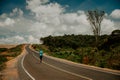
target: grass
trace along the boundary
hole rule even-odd
[[[0,54],[0,71],[2,71],[5,67],[6,66],[5,63],[6,62],[10,59],[7,59],[7,57],[13,57],[14,58],[19,55],[22,51],[22,49],[23,45],[19,45],[17,46],[9,49],[5,48],[0,48],[0,53],[5,52],[7,53],[5,54]],[[1,74],[0,77],[1,78]],[[0,79],[1,80],[3,79]]]

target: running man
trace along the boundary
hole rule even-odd
[[[43,55],[43,51],[41,49],[39,53],[40,57],[40,64],[42,61]]]

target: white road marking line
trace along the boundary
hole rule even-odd
[[[64,70],[62,69],[49,64],[43,61],[43,63],[53,68],[64,72],[75,76],[89,80],[94,80],[88,77],[83,76],[75,73],[70,72],[66,70]],[[34,57],[39,60],[40,59],[33,54]]]
[[[23,69],[29,77],[33,80],[35,80],[35,78],[31,76],[29,72],[27,71],[23,65],[23,63],[24,59],[27,54],[25,54],[22,59],[21,64]]]

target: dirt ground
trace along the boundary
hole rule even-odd
[[[0,48],[11,48],[17,46],[17,44],[0,44]]]
[[[21,57],[25,54],[24,46],[25,47],[24,45],[22,53],[18,56],[16,58],[12,59],[5,63],[6,64],[6,68],[3,70],[1,74],[2,74],[2,79],[5,80],[19,80],[19,77],[17,69],[17,62],[20,58]]]

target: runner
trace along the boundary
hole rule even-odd
[[[42,61],[43,55],[43,51],[41,49],[39,53],[40,57],[40,64]]]

